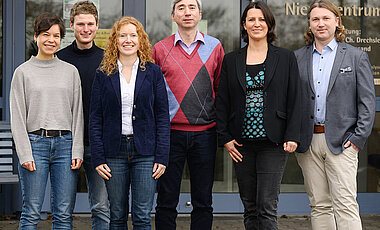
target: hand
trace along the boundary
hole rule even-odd
[[[164,174],[165,170],[166,170],[166,166],[162,164],[156,163],[155,162],[153,169],[153,173],[152,177],[155,179],[157,179]]]
[[[72,159],[71,169],[74,170],[79,169],[81,166],[83,161],[80,159]]]
[[[354,149],[355,150],[359,152],[360,149],[354,144],[351,142],[349,141],[348,140],[344,146],[345,148],[349,148],[347,147],[352,146]]]
[[[296,142],[292,141],[288,141],[283,144],[284,150],[285,151],[290,153],[295,151],[298,145]]]
[[[22,166],[23,167],[28,170],[31,171],[35,171],[36,169],[35,162],[33,161],[30,161],[23,163]]]
[[[235,145],[239,146],[240,147],[244,145],[240,144],[239,144],[235,139],[225,144],[224,145],[224,146],[232,159],[236,162],[241,162],[243,157],[235,147]]]
[[[99,165],[95,168],[99,175],[103,178],[107,180],[109,180],[110,177],[112,177],[110,168],[106,165],[108,164],[103,164]]]

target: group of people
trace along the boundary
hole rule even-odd
[[[217,145],[223,146],[233,160],[241,199],[244,207],[244,224],[246,229],[277,229],[277,208],[281,181],[289,153],[295,152],[304,176],[306,190],[310,200],[312,229],[362,229],[356,197],[356,177],[358,162],[358,151],[363,148],[372,128],[375,111],[375,97],[372,70],[366,53],[345,43],[345,31],[338,8],[329,0],[315,0],[308,10],[308,26],[305,36],[307,45],[294,52],[271,44],[276,38],[274,17],[268,6],[260,1],[249,3],[242,15],[240,22],[242,39],[248,44],[244,47],[225,55],[220,40],[200,32],[197,26],[202,17],[202,0],[172,0],[171,18],[179,26],[176,33],[152,46],[142,24],[134,17],[123,17],[114,22],[105,51],[93,44],[98,24],[98,13],[94,4],[88,1],[76,2],[70,12],[70,27],[74,32],[75,39],[71,45],[58,51],[65,29],[62,19],[50,13],[39,14],[34,23],[34,37],[39,52],[15,70],[10,93],[11,126],[19,162],[19,171],[23,203],[19,229],[37,229],[48,175],[51,181],[51,205],[53,229],[73,229],[72,214],[74,208],[78,171],[83,162],[87,182],[92,219],[92,229],[127,229],[129,209],[131,209],[133,229],[151,229],[151,212],[154,204],[154,193],[158,191],[155,220],[156,230],[176,230],[177,207],[183,170],[186,160],[190,171],[192,213],[190,229],[194,230],[211,229],[213,220],[212,193]]]

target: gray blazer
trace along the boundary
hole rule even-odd
[[[328,88],[326,102],[325,131],[327,145],[334,154],[340,154],[344,149],[344,144],[348,141],[350,141],[361,149],[363,149],[367,138],[371,132],[375,115],[375,97],[374,80],[371,65],[367,53],[346,43],[338,43],[338,48],[331,73]],[[309,45],[301,48],[295,51],[300,73],[302,93],[301,122],[301,142],[296,151],[301,153],[307,151],[311,143],[313,132],[314,120],[315,92],[313,82],[312,54],[313,46]]]

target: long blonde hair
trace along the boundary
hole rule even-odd
[[[143,26],[136,18],[132,17],[123,17],[118,20],[113,25],[102,61],[100,65],[100,70],[108,75],[108,76],[118,69],[117,59],[119,58],[118,41],[120,29],[123,25],[131,24],[135,26],[137,31],[139,42],[139,46],[137,54],[140,60],[140,67],[144,72],[146,62],[150,62],[155,63],[151,56],[152,52],[152,47],[149,41],[149,37],[145,31]]]
[[[330,0],[315,0],[310,7],[307,15],[308,17],[308,24],[310,25],[310,14],[313,9],[318,7],[320,8],[324,8],[332,12],[338,19],[338,25],[335,32],[335,37],[338,42],[344,42],[346,34],[346,30],[343,25],[340,11],[339,10]],[[309,25],[308,27],[304,34],[304,38],[307,45],[309,45],[313,44],[314,38],[314,36]]]

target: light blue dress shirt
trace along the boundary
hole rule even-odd
[[[325,123],[326,105],[326,101],[327,93],[331,72],[334,62],[337,50],[338,44],[334,38],[328,45],[322,48],[322,54],[317,50],[315,46],[315,41],[313,44],[313,51],[312,55],[313,63],[313,80],[315,92],[315,100],[314,121],[316,125],[322,125]]]
[[[199,41],[203,43],[205,43],[203,35],[198,31],[197,32],[194,42],[191,43],[190,46],[188,46],[183,42],[181,37],[177,29],[175,36],[174,45],[178,44],[176,43],[178,42],[183,49],[190,55],[193,52],[197,45]]]

